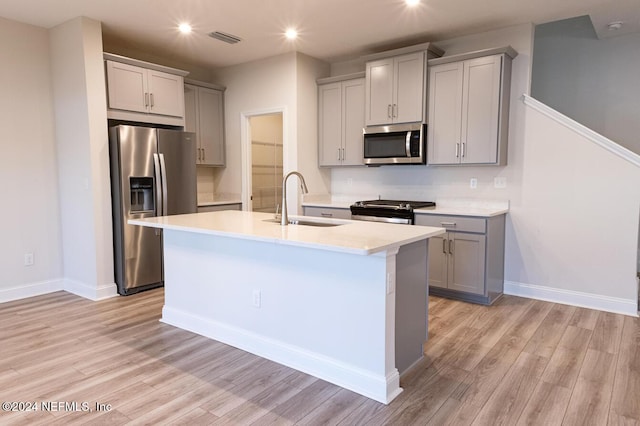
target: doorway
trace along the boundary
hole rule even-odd
[[[279,206],[282,195],[283,163],[283,117],[282,112],[249,116],[249,139],[251,143],[251,154],[250,193],[250,210],[257,212],[275,213]]]

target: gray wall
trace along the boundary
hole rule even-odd
[[[608,138],[635,152],[640,154],[640,34],[638,33],[598,40],[589,17],[583,16],[536,26],[535,30],[531,93],[533,97]]]

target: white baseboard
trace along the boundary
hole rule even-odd
[[[117,289],[117,285],[114,283],[101,286],[97,288],[75,280],[68,279],[64,279],[63,289],[66,291],[90,300],[96,301],[118,296]]]
[[[31,297],[54,292],[64,290],[63,279],[53,279],[55,280],[50,280],[27,284],[5,289],[0,289],[0,303]]]
[[[504,294],[518,296],[535,299],[587,308],[638,317],[638,301],[635,299],[625,299],[568,290],[530,284],[506,281],[504,283]]]
[[[403,391],[399,386],[399,375],[397,370],[388,376],[377,375],[329,357],[295,346],[259,335],[246,330],[191,314],[165,306],[162,315],[162,322],[190,331],[235,347],[322,379],[370,398],[382,403],[387,404]]]

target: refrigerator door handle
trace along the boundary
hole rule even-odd
[[[154,174],[156,194],[156,199],[155,212],[156,216],[163,216],[163,205],[161,188],[163,185],[160,174],[161,173],[159,157],[157,153],[153,153],[154,169]]]
[[[167,188],[167,184],[166,167],[165,163],[164,154],[161,153],[159,154],[161,167],[162,187],[162,200],[163,216],[168,215],[168,209]]]

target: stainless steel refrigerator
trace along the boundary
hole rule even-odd
[[[195,134],[176,130],[120,125],[109,128],[114,244],[115,277],[119,294],[128,295],[163,285],[162,231],[151,228],[129,225],[128,219],[191,213],[197,212],[196,165],[196,143]]]

